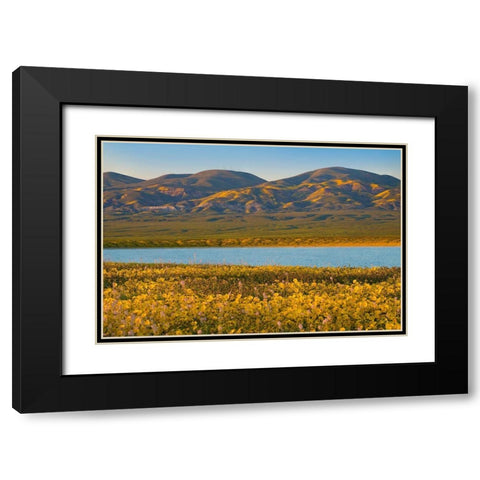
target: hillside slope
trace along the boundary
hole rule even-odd
[[[132,212],[141,210],[154,208],[168,212],[177,210],[175,205],[181,201],[184,206],[180,210],[191,209],[194,205],[192,200],[204,197],[226,190],[234,190],[264,183],[264,179],[248,173],[225,170],[208,170],[193,174],[170,174],[124,186],[121,188],[111,189],[104,191],[103,200],[105,209],[123,210]]]
[[[153,209],[173,213],[201,212],[206,213],[241,213],[293,211],[298,212],[326,210],[344,210],[378,208],[385,210],[400,210],[400,180],[391,176],[340,167],[330,167],[307,172],[292,177],[268,182],[250,173],[221,170],[210,170],[193,174],[167,175],[104,192],[104,207],[131,212],[146,209]]]

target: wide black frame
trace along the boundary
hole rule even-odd
[[[468,91],[466,86],[429,85],[162,73],[21,67],[13,73],[13,407],[20,412],[35,412],[309,400],[468,393],[467,251],[467,115]],[[62,106],[67,104],[309,113],[414,117],[434,117],[435,124],[435,362],[416,363],[168,372],[82,375],[62,375]]]

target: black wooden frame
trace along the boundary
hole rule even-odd
[[[467,86],[451,86],[204,75],[21,67],[13,73],[13,407],[20,412],[33,412],[284,401],[463,393],[468,391],[467,321]],[[64,104],[158,107],[336,114],[435,117],[435,362],[417,363],[169,372],[80,375],[62,375],[62,108]]]

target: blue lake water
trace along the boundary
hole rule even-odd
[[[401,265],[401,247],[396,247],[203,247],[199,248],[115,248],[103,250],[104,261],[128,263],[170,263],[193,264],[229,264],[258,266],[263,265],[296,266],[341,266],[364,267],[383,266],[392,267]]]

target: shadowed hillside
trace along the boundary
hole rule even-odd
[[[182,202],[182,210],[189,210],[195,205],[190,201],[208,196],[221,191],[237,189],[260,184],[266,181],[249,173],[224,170],[208,170],[193,174],[170,174],[137,183],[110,190],[104,192],[104,208],[108,209],[123,210],[132,212],[141,210],[145,208],[156,208],[160,210],[171,211],[178,211],[177,203]]]
[[[103,175],[103,187],[105,191],[112,188],[124,188],[129,185],[138,183],[144,181],[144,180],[114,172],[105,172]]]

